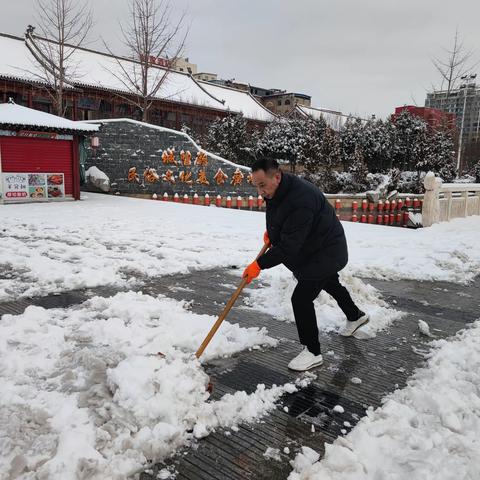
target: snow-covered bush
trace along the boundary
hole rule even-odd
[[[480,161],[473,167],[472,172],[472,173],[475,178],[475,182],[476,182],[480,183]]]

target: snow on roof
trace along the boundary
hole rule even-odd
[[[225,101],[225,104],[233,111],[242,112],[246,118],[269,122],[274,120],[275,116],[265,107],[261,104],[247,91],[240,90],[209,82],[199,81],[198,83],[208,92],[212,95]]]
[[[267,121],[271,119],[264,107],[254,100],[249,100],[236,95],[224,95],[225,98],[219,98],[201,85],[192,77],[188,74],[171,70],[156,95],[156,97],[166,100],[205,107],[223,111],[242,112],[246,118]],[[70,59],[78,74],[74,84],[79,87],[84,86],[112,90],[124,93],[130,92],[122,72],[123,67],[130,75],[135,68],[139,69],[140,65],[132,60],[120,58],[121,66],[117,60],[109,54],[85,49],[77,49]],[[40,72],[39,68],[24,42],[23,38],[0,34],[0,77],[39,82],[39,78],[34,74]],[[166,74],[167,70],[161,67],[152,65],[149,70],[152,82]]]
[[[85,123],[72,121],[58,116],[11,103],[0,104],[0,124],[14,125],[36,127],[57,129],[87,132],[97,132],[100,126]]]
[[[322,109],[300,105],[296,104],[295,110],[302,115],[310,117],[317,120],[322,117],[331,128],[335,130],[340,130],[343,126],[348,116],[344,115],[340,112],[332,111],[333,110]]]

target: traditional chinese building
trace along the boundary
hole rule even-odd
[[[178,130],[184,125],[201,134],[212,121],[231,113],[242,113],[247,120],[248,126],[262,128],[276,117],[249,92],[238,90],[219,85],[198,81],[188,73],[174,70],[169,71],[163,66],[152,61],[152,75],[163,75],[168,73],[167,81],[163,82],[149,111],[148,122],[154,124]],[[76,67],[77,75],[65,89],[66,117],[73,120],[89,120],[115,118],[125,118],[140,119],[140,113],[125,98],[131,98],[131,93],[122,81],[122,70],[129,71],[139,64],[131,59],[116,57],[106,53],[80,47],[73,53],[71,61]],[[50,113],[54,110],[47,90],[52,86],[41,80],[41,71],[23,37],[0,34],[0,101],[6,102],[11,97],[16,104]]]

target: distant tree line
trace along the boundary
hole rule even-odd
[[[357,192],[382,188],[408,190],[414,192],[421,192],[423,175],[428,171],[433,171],[448,183],[455,178],[456,161],[453,134],[447,130],[433,130],[423,120],[405,111],[394,119],[373,119],[366,121],[350,118],[339,132],[329,127],[324,119],[292,119],[280,118],[269,124],[263,132],[247,130],[247,123],[241,115],[231,115],[213,122],[204,138],[200,140],[204,148],[228,159],[249,166],[257,157],[264,156],[273,158],[314,182],[326,192]]]

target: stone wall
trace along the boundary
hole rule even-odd
[[[112,193],[135,195],[163,195],[166,191],[170,196],[177,192],[181,197],[185,194],[192,195],[196,193],[200,196],[207,193],[212,197],[217,195],[226,196],[257,196],[256,189],[247,183],[248,168],[234,164],[217,156],[207,153],[208,164],[205,169],[209,186],[196,183],[201,167],[194,164],[199,148],[187,134],[131,120],[123,119],[119,121],[104,121],[99,133],[99,148],[87,147],[86,169],[94,165],[105,173],[110,179]],[[162,163],[162,153],[169,148],[175,150],[176,165]],[[146,168],[154,168],[160,177],[159,181],[151,183],[144,179],[143,174]],[[244,175],[243,183],[235,187],[231,185],[232,175],[238,167]],[[192,166],[184,166],[180,160],[180,150],[190,151],[192,159]],[[229,177],[223,185],[217,185],[213,177],[219,168]],[[191,172],[193,184],[189,185],[178,179],[180,171]],[[175,178],[175,184],[162,180],[162,176],[168,169],[172,170]],[[140,181],[128,181],[128,172],[131,167],[135,167]],[[96,190],[86,185],[85,190]]]

